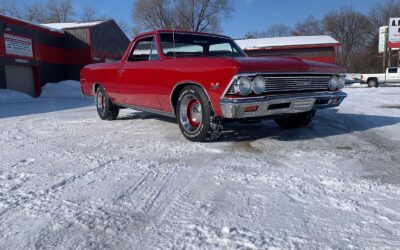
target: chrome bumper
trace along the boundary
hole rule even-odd
[[[267,96],[259,98],[236,98],[229,99],[225,98],[220,101],[220,104],[222,111],[224,118],[235,119],[272,116],[279,115],[292,114],[305,112],[317,109],[329,108],[339,106],[342,101],[346,98],[347,94],[343,92],[339,91],[337,92],[328,92],[308,93],[287,95],[271,96]]]

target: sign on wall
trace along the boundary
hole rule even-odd
[[[381,26],[379,30],[379,37],[378,52],[380,53],[384,53],[386,50],[386,44],[387,38],[388,26]]]
[[[7,55],[11,55],[24,57],[33,58],[33,54],[32,41],[31,39],[11,34],[5,33],[4,32],[5,47],[5,51]]]

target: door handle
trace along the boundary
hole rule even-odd
[[[121,69],[119,71],[118,69],[119,76],[122,76],[126,71],[127,70]]]

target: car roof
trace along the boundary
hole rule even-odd
[[[222,35],[211,33],[201,32],[185,31],[179,30],[175,30],[161,29],[159,30],[155,30],[142,33],[136,36],[137,37],[141,37],[149,35],[157,34],[162,33],[177,33],[201,35],[219,37],[224,38],[231,39],[230,37]]]

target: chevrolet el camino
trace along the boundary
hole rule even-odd
[[[158,30],[139,35],[132,41],[121,60],[114,63],[92,64],[83,68],[81,72],[81,88],[84,95],[95,96],[97,111],[102,120],[115,120],[121,108],[127,108],[175,117],[183,135],[191,141],[211,141],[217,139],[221,132],[223,123],[228,121],[255,122],[265,119],[273,119],[282,128],[295,128],[308,125],[314,117],[317,110],[339,106],[346,96],[341,90],[345,84],[345,68],[336,65],[303,60],[293,57],[275,57],[253,58],[247,56],[231,38],[222,35],[166,30]]]

